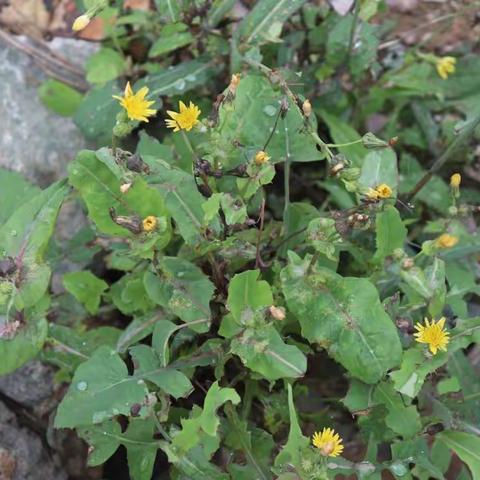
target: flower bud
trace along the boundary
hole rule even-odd
[[[127,193],[130,188],[132,185],[132,183],[125,183],[121,185],[120,188],[121,193],[123,194]]]
[[[147,232],[151,232],[155,229],[157,225],[157,221],[156,217],[150,215],[143,219],[142,224],[143,230]]]
[[[312,107],[310,101],[307,99],[303,102],[302,106],[302,110],[306,118],[310,117],[310,116],[312,112]]]
[[[390,146],[389,143],[382,140],[376,137],[373,133],[369,132],[362,137],[362,143],[365,148],[370,149],[380,149],[385,148]]]
[[[262,165],[266,163],[270,160],[270,158],[266,152],[262,150],[261,150],[257,152],[255,156],[255,163],[258,165]]]
[[[451,235],[447,233],[445,233],[441,235],[434,241],[436,247],[439,248],[451,248],[455,246],[458,242],[459,240],[457,236]]]
[[[113,133],[116,137],[121,138],[125,137],[127,135],[132,131],[133,127],[128,123],[118,123],[114,126],[113,131]]]
[[[236,93],[236,89],[237,89],[240,82],[240,74],[232,74],[231,80],[229,85],[228,88],[228,89],[232,95],[235,95]]]
[[[75,20],[72,26],[72,30],[76,32],[83,30],[90,22],[91,20],[90,16],[86,14],[85,14],[78,16]]]
[[[272,317],[276,320],[284,320],[286,315],[285,313],[285,309],[282,307],[277,307],[272,305],[272,306],[269,307],[269,312]]]
[[[459,188],[461,181],[461,175],[458,173],[454,173],[450,178],[450,184],[452,188]]]

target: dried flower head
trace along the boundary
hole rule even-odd
[[[329,428],[325,428],[320,432],[315,432],[312,438],[312,442],[315,447],[318,448],[323,456],[328,456],[335,457],[340,455],[343,451],[344,447],[342,444],[342,440],[338,434],[333,429]]]
[[[123,194],[127,193],[130,188],[131,188],[132,184],[133,183],[127,182],[129,183],[125,183],[120,186],[120,190],[122,194]]]
[[[199,117],[201,113],[200,109],[196,105],[191,102],[187,108],[184,102],[180,101],[179,104],[179,112],[167,111],[167,112],[171,119],[166,119],[166,123],[168,128],[172,128],[174,132],[182,130],[190,131],[195,125],[199,123],[198,117]]]
[[[302,110],[304,114],[307,118],[311,115],[312,111],[312,107],[310,102],[307,98],[303,103],[302,106]]]
[[[156,110],[148,108],[156,102],[152,101],[149,101],[145,99],[149,91],[148,87],[142,87],[138,92],[134,94],[129,82],[127,83],[123,97],[113,96],[113,98],[117,99],[126,111],[127,115],[131,120],[135,120],[149,122],[148,117],[155,115]]]
[[[417,342],[427,344],[429,345],[429,349],[434,356],[439,350],[446,351],[449,340],[449,332],[444,329],[445,319],[443,316],[436,324],[433,318],[431,322],[425,317],[425,326],[419,323],[414,326],[417,331],[414,335]]]
[[[442,79],[447,79],[449,75],[455,73],[456,57],[447,56],[446,57],[442,57],[437,60],[436,67],[437,71],[439,75]]]
[[[391,187],[384,183],[379,185],[374,188],[370,188],[367,192],[366,196],[369,198],[374,200],[387,199],[391,197],[393,192],[391,188]]]

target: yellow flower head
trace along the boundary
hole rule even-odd
[[[336,457],[340,455],[343,451],[344,447],[342,444],[342,440],[338,434],[333,429],[329,428],[325,428],[320,432],[315,432],[312,438],[312,442],[315,447],[318,448],[323,456],[327,456]]]
[[[255,156],[255,162],[257,165],[261,165],[267,163],[270,159],[271,158],[265,151],[261,150],[257,152]]]
[[[461,175],[458,173],[456,173],[452,175],[450,179],[450,184],[452,188],[459,188],[461,181]]]
[[[91,19],[88,15],[84,14],[79,16],[78,16],[75,20],[72,26],[72,30],[76,32],[82,30],[90,23]]]
[[[442,57],[437,60],[436,67],[437,71],[439,75],[442,79],[447,79],[449,75],[455,72],[456,57],[447,56],[446,57]]]
[[[449,340],[449,332],[444,329],[445,319],[443,316],[436,324],[433,318],[431,322],[425,317],[425,326],[419,323],[414,326],[417,331],[418,332],[414,334],[416,342],[428,344],[430,352],[434,355],[440,350],[446,351]]]
[[[180,101],[179,104],[179,112],[167,111],[167,112],[171,119],[166,119],[166,123],[168,128],[172,128],[174,132],[182,130],[190,131],[195,125],[199,123],[198,117],[199,117],[201,113],[200,109],[196,105],[191,102],[187,108],[184,102]]]
[[[369,188],[369,189],[366,194],[367,197],[374,200],[385,199],[387,199],[391,197],[393,192],[391,188],[386,184],[380,184],[373,189],[373,188]]]
[[[142,226],[143,224],[143,230],[147,232],[151,232],[155,229],[157,225],[157,221],[156,217],[150,215],[143,219]]]
[[[117,99],[126,111],[128,117],[132,120],[136,120],[148,122],[148,117],[155,115],[156,110],[148,108],[156,102],[152,101],[149,101],[145,99],[149,91],[148,87],[144,86],[138,92],[134,94],[129,82],[127,83],[123,97],[113,96],[113,98]]]
[[[459,240],[457,236],[451,235],[447,233],[445,233],[441,235],[435,240],[435,245],[439,248],[451,248],[455,246],[458,242]]]

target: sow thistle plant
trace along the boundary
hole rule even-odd
[[[478,478],[478,382],[470,360],[480,339],[480,318],[468,314],[478,291],[475,257],[479,249],[477,235],[472,232],[479,201],[459,163],[452,167],[448,160],[472,159],[469,142],[480,120],[473,116],[429,170],[425,168],[434,151],[447,143],[442,134],[452,125],[430,126],[441,110],[441,94],[420,100],[436,81],[445,90],[455,78],[455,61],[432,54],[415,53],[397,70],[383,72],[383,63],[371,57],[378,32],[366,21],[367,9],[342,17],[319,2],[274,2],[263,0],[228,34],[231,22],[223,12],[228,2],[193,2],[188,11],[183,2],[155,2],[155,13],[133,14],[117,22],[115,5],[94,1],[73,27],[77,31],[96,15],[112,13],[110,43],[122,49],[140,37],[150,47],[147,64],[129,58],[125,71],[88,92],[75,116],[86,133],[94,124],[98,150],[82,150],[68,165],[68,177],[41,191],[29,190],[0,227],[0,336],[1,374],[9,373],[37,356],[57,367],[57,382],[64,395],[53,416],[55,429],[73,429],[89,446],[88,464],[103,465],[122,445],[131,480],[166,477],[181,480],[319,480],[350,476],[361,478],[446,478],[450,460],[461,478]],[[59,209],[66,200],[78,201],[89,223],[63,246],[51,239]],[[380,133],[365,132],[366,117],[386,111],[392,118]],[[431,150],[422,149],[415,118],[437,133]],[[51,272],[62,281],[64,291],[50,295]],[[288,19],[288,41],[279,41],[277,29]],[[68,256],[76,265],[66,274],[58,259]]]

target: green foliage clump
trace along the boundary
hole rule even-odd
[[[200,480],[245,479],[313,480],[353,474],[362,479],[380,479],[385,470],[396,478],[444,479],[454,452],[463,463],[458,478],[480,479],[480,382],[468,355],[480,340],[480,318],[470,315],[470,303],[480,294],[474,257],[480,250],[474,226],[480,194],[450,175],[474,161],[473,143],[479,122],[478,58],[468,54],[446,73],[441,58],[415,47],[396,62],[389,61],[380,45],[390,31],[384,2],[357,0],[353,11],[341,17],[328,3],[302,0],[257,0],[242,20],[231,19],[232,0],[171,2],[156,0],[151,10],[124,10],[120,2],[87,2],[84,23],[99,15],[109,27],[102,48],[88,60],[86,79],[93,85],[85,97],[52,79],[39,90],[45,104],[61,115],[71,115],[88,140],[98,143],[98,150],[82,150],[68,166],[68,177],[41,191],[9,172],[0,172],[3,225],[0,229],[1,375],[12,371],[37,355],[58,367],[57,380],[71,384],[55,415],[55,428],[72,428],[90,445],[89,465],[103,465],[123,444],[132,480],[151,480],[157,455],[165,455],[171,478]],[[89,225],[63,246],[51,240],[59,208],[68,198],[80,202],[89,219]],[[77,270],[63,275],[64,294],[50,296],[50,277],[64,255],[77,264]],[[374,135],[365,126],[374,114],[385,119]]]

